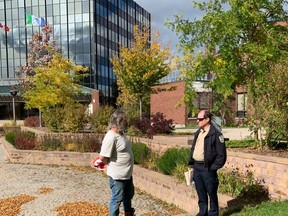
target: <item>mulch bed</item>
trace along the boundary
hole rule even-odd
[[[269,156],[280,157],[284,158],[288,158],[288,150],[286,149],[272,149],[264,148],[260,149],[246,148],[229,148],[229,151],[240,152],[256,154],[260,155]]]

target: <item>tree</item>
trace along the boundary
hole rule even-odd
[[[43,66],[47,66],[53,57],[52,54],[53,52],[61,53],[61,49],[56,47],[56,41],[51,41],[51,39],[52,27],[47,24],[41,29],[42,33],[36,32],[33,34],[32,38],[29,42],[29,47],[30,47],[27,60],[25,65],[20,65],[20,67],[16,70],[16,74],[19,79],[19,85],[20,85],[18,89],[20,93],[25,92],[26,88],[32,83],[28,83],[32,80],[31,79],[35,74],[34,68],[40,67]]]
[[[265,84],[265,88],[262,89],[262,97],[257,98],[257,103],[261,106],[256,110],[259,112],[259,116],[262,120],[263,126],[266,130],[266,136],[269,146],[279,145],[275,147],[281,147],[281,142],[288,142],[288,133],[287,135],[288,127],[288,72],[287,74],[288,65],[287,60],[271,67],[270,73],[263,77],[263,81]]]
[[[52,28],[47,24],[41,29],[42,33],[36,32],[33,35],[32,39],[29,43],[30,48],[26,64],[20,66],[16,72],[19,79],[19,84],[17,88],[25,101],[25,108],[38,108],[39,110],[40,126],[42,126],[41,111],[43,111],[47,108],[59,104],[64,104],[72,101],[78,92],[77,82],[86,75],[79,73],[88,70],[81,66],[76,66],[70,61],[64,58],[61,53],[61,49],[56,47],[56,41],[50,41],[51,39]]]
[[[159,40],[159,32],[155,33],[151,42],[150,39],[151,35],[148,28],[144,28],[141,32],[138,26],[134,26],[134,38],[130,48],[122,46],[121,45],[119,57],[115,54],[111,60],[113,65],[113,69],[117,77],[117,83],[121,92],[119,97],[118,102],[123,104],[128,103],[133,103],[135,99],[139,100],[140,106],[140,119],[142,116],[142,103],[144,98],[150,95],[152,91],[151,87],[154,85],[159,83],[160,79],[166,76],[170,71],[168,59],[171,56],[169,47],[167,46],[162,49]]]
[[[184,51],[184,55],[188,55],[191,61],[188,65],[192,65],[190,68],[186,67],[186,79],[191,82],[209,72],[213,72],[215,78],[207,84],[218,94],[222,94],[226,99],[235,90],[236,86],[246,86],[248,90],[248,96],[252,106],[256,110],[253,114],[253,122],[249,123],[255,126],[254,130],[260,129],[262,122],[257,109],[259,105],[256,98],[262,97],[261,92],[265,86],[262,78],[269,75],[271,68],[276,63],[287,58],[287,52],[288,48],[287,43],[288,34],[287,27],[287,11],[284,10],[284,6],[287,5],[287,1],[283,0],[266,1],[262,0],[211,0],[208,2],[200,3],[194,1],[194,5],[204,12],[202,19],[191,21],[185,19],[180,15],[176,15],[174,21],[167,21],[167,25],[179,35],[180,42],[180,46]],[[204,51],[202,50],[194,54],[196,48],[206,47]],[[187,83],[187,88],[191,87],[191,83]],[[182,64],[187,66],[187,61]]]
[[[25,92],[23,92],[22,96],[25,100],[25,107],[29,109],[30,108],[38,108],[41,112],[47,108],[55,106],[61,104],[67,104],[72,102],[79,93],[79,86],[77,84],[84,75],[80,73],[86,70],[84,67],[75,65],[69,60],[64,58],[60,53],[55,52],[50,52],[53,58],[49,61],[47,66],[41,66],[33,68],[34,73],[34,77],[28,77],[25,79],[27,83],[31,83],[26,88]]]

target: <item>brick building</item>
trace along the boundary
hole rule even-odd
[[[188,111],[187,106],[181,102],[184,95],[185,87],[185,81],[178,81],[157,85],[152,88],[175,89],[170,91],[163,91],[157,94],[151,94],[150,99],[150,115],[154,114],[158,112],[163,113],[166,119],[172,119],[174,124],[181,126],[191,123],[196,122],[196,117],[191,115]],[[247,103],[247,94],[244,88],[238,86],[231,98],[234,98],[225,102],[230,111],[225,116],[225,120],[230,123],[233,122],[238,124],[242,123],[244,118],[246,117]],[[200,110],[203,109],[211,109],[213,102],[213,95],[212,91],[208,89],[203,87],[203,82],[199,81],[194,83],[194,87],[197,93],[197,97],[195,100],[193,105]]]

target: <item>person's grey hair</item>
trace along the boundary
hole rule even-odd
[[[124,112],[120,110],[117,110],[115,111],[111,114],[108,126],[108,129],[115,128],[119,128],[117,129],[123,130],[127,127],[127,123],[126,116],[125,112]]]

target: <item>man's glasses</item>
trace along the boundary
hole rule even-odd
[[[197,118],[198,121],[202,121],[207,118]]]

